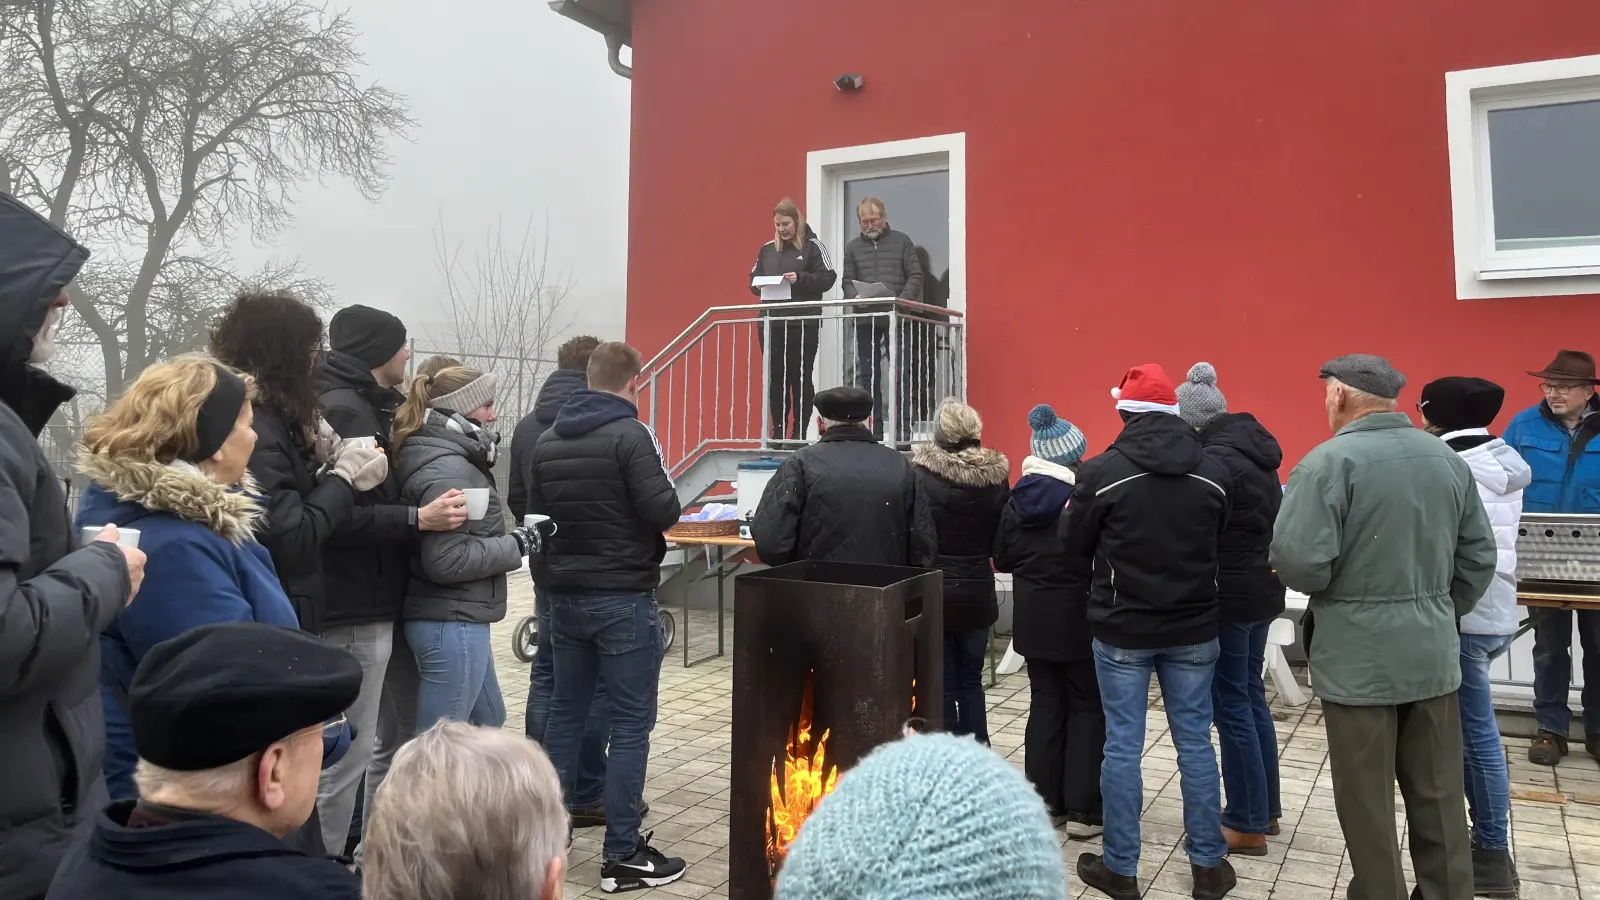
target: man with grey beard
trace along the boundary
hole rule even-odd
[[[895,299],[921,302],[924,275],[915,244],[908,235],[890,229],[884,203],[876,197],[866,197],[857,206],[860,234],[845,246],[842,284],[845,300],[858,299],[854,282],[883,284]],[[856,384],[873,394],[873,413],[874,437],[881,438],[885,412],[885,394],[883,386],[883,367],[888,358],[889,315],[872,315],[853,318],[852,329],[857,337]],[[900,372],[891,373],[902,386],[906,383]],[[905,401],[903,397],[897,405],[903,410]],[[897,416],[897,423],[906,421],[903,416]],[[906,439],[909,435],[901,434],[897,438]]]

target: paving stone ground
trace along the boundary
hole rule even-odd
[[[690,862],[687,877],[672,885],[627,896],[726,898],[732,665],[730,613],[727,646],[731,654],[684,669],[680,642],[662,669],[658,724],[653,736],[645,797],[653,807],[645,822],[659,847]],[[1343,897],[1351,874],[1334,808],[1320,706],[1288,707],[1272,699],[1278,730],[1283,809],[1282,836],[1271,839],[1268,857],[1232,859],[1241,884],[1230,896],[1246,900],[1332,900]],[[1525,741],[1507,740],[1513,791],[1513,845],[1522,879],[1521,900],[1600,900],[1600,766],[1579,748],[1555,770],[1528,764]],[[1191,882],[1181,843],[1183,824],[1176,756],[1153,688],[1143,767],[1145,803],[1140,881],[1148,900],[1178,900],[1189,897]],[[513,578],[509,615],[495,630],[496,661],[509,715],[506,728],[523,730],[529,666],[516,660],[511,649],[512,629],[532,611],[532,585],[524,574]],[[988,718],[994,750],[1021,768],[1028,703],[1027,668],[988,689]],[[602,829],[586,829],[578,833],[569,860],[567,898],[608,896],[598,890]],[[715,649],[715,614],[696,610],[687,627],[678,609],[678,641],[688,638],[695,658]],[[1081,852],[1099,852],[1100,841],[1070,841],[1058,831],[1071,879],[1071,898],[1103,896],[1085,888],[1070,867]],[[1397,794],[1396,824],[1404,838],[1404,814]]]

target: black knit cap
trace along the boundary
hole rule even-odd
[[[299,630],[258,623],[205,624],[151,647],[139,664],[127,694],[135,748],[140,758],[173,771],[202,771],[242,760],[285,738],[339,716],[356,701],[362,682],[361,666],[353,655]]]
[[[821,391],[815,395],[814,403],[817,413],[824,418],[838,422],[855,423],[864,421],[872,415],[873,405],[872,395],[862,388],[850,386],[841,386]]]
[[[329,327],[330,350],[351,356],[360,361],[370,369],[382,366],[391,360],[406,343],[407,332],[402,320],[388,312],[361,305],[352,305],[342,309],[334,315]]]
[[[1429,423],[1448,432],[1477,428],[1487,428],[1495,420],[1503,405],[1506,390],[1497,384],[1481,378],[1457,376],[1451,376],[1432,381],[1423,387],[1418,408]]]

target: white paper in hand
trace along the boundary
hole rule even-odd
[[[752,279],[751,285],[760,288],[760,298],[762,302],[783,301],[791,299],[791,285],[784,276],[758,276]]]

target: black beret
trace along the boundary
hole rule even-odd
[[[869,418],[873,411],[873,399],[871,394],[862,388],[850,386],[841,386],[818,392],[813,400],[817,413],[824,418],[839,422],[862,422]]]
[[[1487,428],[1498,415],[1503,405],[1505,394],[1504,388],[1488,380],[1474,377],[1451,376],[1428,383],[1422,390],[1419,408],[1428,422],[1448,432],[1474,428]]]
[[[391,360],[406,343],[407,332],[402,320],[388,312],[361,305],[354,305],[344,308],[335,314],[329,326],[330,350],[351,356],[360,361],[370,369],[382,366]]]
[[[220,767],[246,758],[291,735],[339,716],[356,701],[362,682],[361,666],[353,655],[299,630],[258,623],[221,623],[194,628],[151,648],[137,667],[127,695],[135,748],[140,758],[172,771],[199,771]]]

